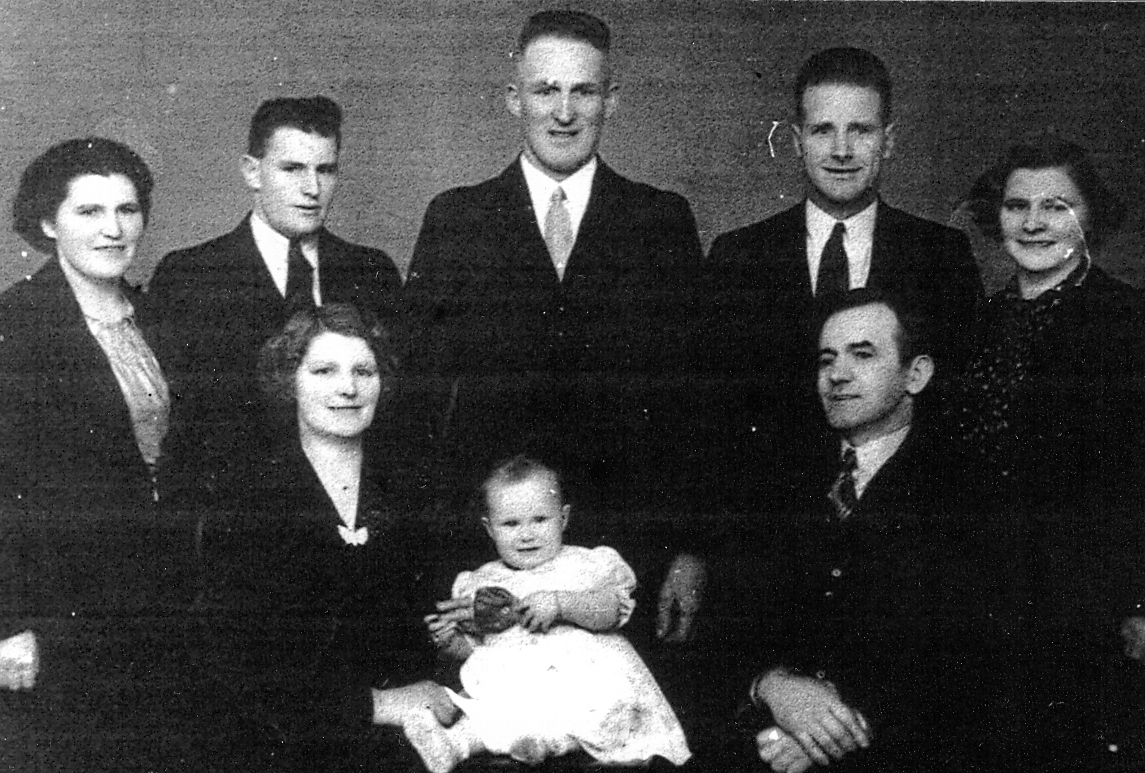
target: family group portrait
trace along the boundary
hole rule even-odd
[[[239,0],[9,0],[0,10],[0,179],[8,228],[0,229],[0,773],[457,773],[643,770],[655,773],[1129,773],[1145,770],[1145,97],[1140,82],[1145,6],[1129,3],[584,0]]]

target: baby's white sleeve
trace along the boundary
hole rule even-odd
[[[617,598],[619,609],[619,620],[618,627],[625,625],[632,616],[636,605],[633,597],[637,584],[636,574],[615,549],[607,546],[600,546],[592,549],[591,554],[594,569],[592,590],[613,590]]]
[[[456,576],[452,589],[452,598],[462,598],[473,595],[476,589],[474,577],[475,573],[471,571],[462,571]]]

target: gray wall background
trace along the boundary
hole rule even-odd
[[[249,117],[260,101],[273,96],[324,93],[340,101],[346,113],[342,184],[330,226],[347,238],[383,248],[405,269],[425,206],[435,193],[451,186],[479,181],[501,171],[519,147],[518,130],[502,105],[510,47],[523,18],[547,4],[514,0],[60,0],[3,0],[0,13],[0,186],[6,212],[24,166],[52,143],[95,133],[128,142],[147,159],[157,178],[152,221],[131,279],[146,283],[163,253],[230,230],[246,211],[248,199],[237,170]],[[814,51],[837,44],[867,47],[885,59],[895,80],[896,154],[885,172],[883,191],[890,202],[942,222],[964,222],[955,210],[973,180],[1016,136],[1048,130],[1079,141],[1094,152],[1109,183],[1128,203],[1131,217],[1098,259],[1116,275],[1145,287],[1145,223],[1138,203],[1145,194],[1145,90],[1140,79],[1145,5],[1101,3],[819,3],[750,1],[586,0],[575,5],[603,16],[613,26],[622,85],[620,106],[605,134],[601,155],[623,174],[681,192],[692,201],[705,245],[722,232],[771,214],[798,201],[802,183],[790,139],[791,83],[801,62]],[[0,236],[0,288],[35,269],[45,259],[5,228]],[[979,244],[987,282],[995,288],[1008,270],[992,248]]]

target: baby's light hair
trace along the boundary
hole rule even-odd
[[[545,476],[551,479],[552,487],[550,493],[563,505],[563,498],[560,477],[556,471],[543,463],[524,454],[518,454],[496,466],[481,486],[480,506],[479,510],[482,518],[488,517],[488,496],[494,487],[511,485],[523,482],[537,476]]]

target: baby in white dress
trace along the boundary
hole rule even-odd
[[[658,755],[679,766],[691,756],[678,720],[644,663],[618,629],[628,621],[634,609],[635,574],[614,549],[603,547],[592,549],[561,544],[571,507],[563,502],[556,473],[526,457],[516,457],[498,468],[483,485],[487,512],[483,520],[501,558],[455,578],[452,601],[439,603],[441,613],[425,618],[434,641],[464,662],[461,669],[462,694],[450,693],[464,715],[447,730],[451,760],[431,766],[443,771],[483,749],[534,764],[546,758],[581,749],[600,761],[637,764]]]

